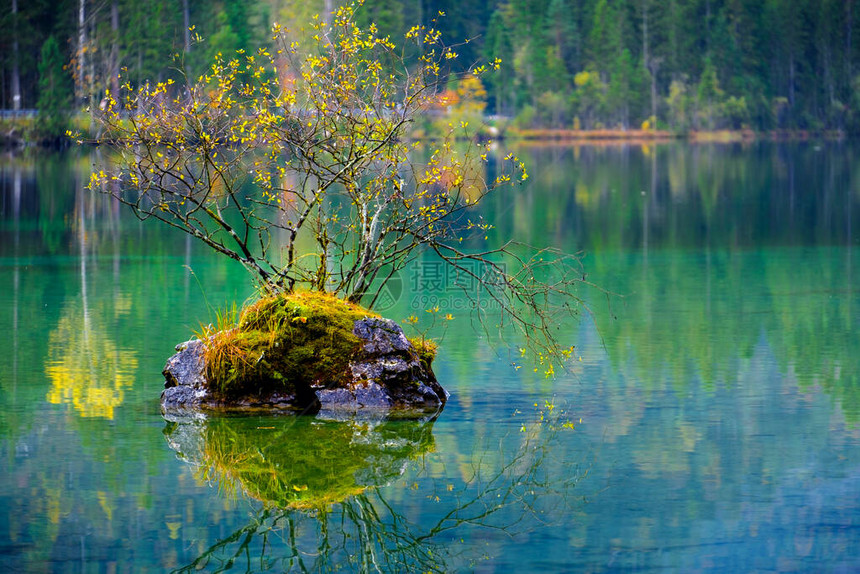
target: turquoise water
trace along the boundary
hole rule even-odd
[[[173,347],[214,316],[213,309],[252,295],[245,272],[175,233],[135,220],[108,199],[82,190],[94,155],[0,158],[0,467],[0,570],[37,572],[244,571],[799,571],[852,571],[860,568],[860,261],[860,169],[852,145],[832,143],[735,146],[530,147],[517,150],[530,167],[529,186],[512,189],[484,207],[497,226],[490,240],[511,237],[582,253],[587,279],[601,288],[581,288],[589,310],[558,331],[577,348],[570,370],[550,379],[516,362],[516,353],[473,329],[456,290],[436,276],[432,261],[421,261],[403,273],[385,312],[395,320],[422,313],[430,302],[456,317],[449,326],[423,324],[442,344],[435,371],[452,398],[436,420],[380,423],[265,417],[167,421],[159,414],[160,370]]]

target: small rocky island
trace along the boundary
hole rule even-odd
[[[424,416],[442,409],[448,394],[439,384],[431,368],[436,349],[431,341],[408,339],[399,325],[359,306],[321,292],[295,292],[264,298],[244,309],[234,324],[179,345],[163,371],[166,381],[161,397],[162,413],[173,414],[179,411],[211,409],[232,410],[282,409],[333,416]]]

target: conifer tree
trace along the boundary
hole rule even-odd
[[[60,50],[58,42],[54,36],[49,36],[42,47],[39,65],[39,96],[37,104],[39,111],[37,126],[38,132],[43,138],[56,139],[63,135],[67,129],[72,97],[71,80],[65,68],[63,55]]]

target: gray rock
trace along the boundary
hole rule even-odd
[[[169,405],[176,409],[186,409],[198,407],[205,402],[208,396],[204,372],[203,342],[197,339],[192,339],[176,346],[176,354],[169,358],[165,367],[162,372],[165,378],[165,389],[162,393],[162,405]]]
[[[175,346],[177,353],[169,358],[163,372],[166,379],[165,388],[170,388],[179,385],[197,388],[205,388],[205,378],[203,374],[204,360],[203,353],[204,349],[202,340],[193,339]]]
[[[391,355],[399,353],[409,353],[414,349],[398,324],[392,320],[380,318],[366,318],[355,322],[353,329],[354,334],[366,342],[363,348],[364,352],[371,355]]]
[[[338,419],[344,417],[384,416],[394,411],[401,417],[423,416],[440,411],[449,396],[439,383],[431,369],[421,363],[418,354],[397,323],[388,319],[366,318],[354,322],[353,333],[363,341],[362,347],[349,363],[349,371],[343,379],[310,386],[306,389],[298,389],[296,395],[273,393],[267,396],[243,397],[227,404],[209,394],[205,377],[205,360],[203,354],[203,342],[195,339],[178,345],[176,354],[168,360],[163,372],[166,382],[161,398],[162,412],[174,416],[184,411],[204,408],[219,409],[286,409],[304,412],[317,412],[325,418]]]

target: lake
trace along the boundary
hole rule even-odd
[[[164,419],[160,413],[161,369],[174,346],[214,319],[215,310],[253,296],[246,271],[179,234],[136,219],[109,198],[83,188],[98,153],[0,156],[0,572],[319,571],[854,571],[860,568],[860,219],[860,163],[853,143],[825,143],[685,144],[588,146],[528,145],[515,150],[529,167],[529,182],[488,199],[482,213],[495,224],[488,242],[511,238],[582,254],[584,277],[580,320],[560,322],[558,334],[576,348],[569,369],[549,377],[516,354],[516,340],[497,340],[476,328],[458,290],[430,259],[417,261],[394,281],[383,312],[398,321],[415,313],[427,334],[441,341],[435,372],[452,397],[437,419],[418,421],[324,420],[290,415]],[[433,324],[425,310],[435,305],[455,320]]]

